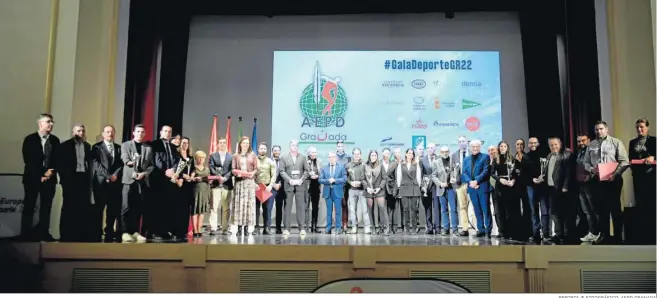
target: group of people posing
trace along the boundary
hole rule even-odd
[[[292,228],[292,206],[296,206],[296,222],[299,233],[357,233],[361,221],[366,234],[420,233],[419,212],[424,209],[426,234],[469,236],[471,226],[467,211],[471,204],[474,211],[476,237],[492,237],[537,242],[570,243],[582,241],[620,243],[623,235],[623,213],[621,205],[622,174],[631,164],[635,191],[635,200],[641,223],[652,230],[632,242],[650,244],[655,242],[655,137],[648,136],[649,124],[645,118],[636,121],[638,137],[630,142],[629,155],[620,139],[609,136],[606,123],[599,121],[594,128],[596,138],[590,142],[586,133],[578,136],[576,153],[564,148],[560,139],[555,137],[548,139],[549,153],[543,154],[538,138],[528,138],[528,153],[523,139],[515,141],[515,154],[504,140],[488,149],[488,154],[482,152],[482,142],[458,137],[458,151],[452,152],[445,146],[438,148],[432,143],[414,148],[371,150],[365,155],[356,147],[347,155],[344,143],[338,141],[335,151],[328,152],[328,163],[320,162],[316,148],[310,147],[302,155],[295,140],[289,141],[289,151],[283,155],[280,146],[272,146],[270,155],[266,142],[253,146],[248,137],[242,137],[234,154],[229,153],[226,138],[216,139],[216,152],[192,151],[189,138],[172,135],[172,127],[162,126],[158,140],[146,142],[144,126],[134,125],[131,140],[119,145],[114,142],[114,127],[107,125],[102,132],[103,140],[93,145],[86,143],[84,124],[74,124],[72,138],[62,143],[51,133],[54,123],[52,115],[42,113],[37,120],[39,130],[25,138],[23,145],[25,199],[22,220],[23,239],[54,241],[49,231],[50,211],[58,177],[63,190],[63,203],[60,224],[60,241],[108,241],[185,240],[191,217],[193,237],[200,237],[204,232],[204,215],[209,214],[210,234],[236,235],[272,234],[272,211],[276,210],[275,234],[289,235]],[[317,225],[320,197],[326,202],[326,225],[322,232]],[[616,166],[610,176],[600,178],[601,165],[610,163]],[[32,226],[37,196],[40,201],[38,226]],[[492,236],[493,215],[499,232]],[[261,214],[263,226],[257,226]],[[613,233],[609,227],[613,218]]]

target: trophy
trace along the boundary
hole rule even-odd
[[[430,182],[430,178],[426,176],[422,178],[422,184],[421,188],[424,196],[426,197],[428,194],[428,187]]]
[[[506,164],[507,171],[507,175],[506,176],[508,180],[512,180],[511,179],[515,164],[513,161],[508,161],[504,164]]]
[[[366,174],[366,180],[368,184],[367,187],[374,189],[373,182],[373,173],[372,171],[368,171]]]
[[[139,153],[133,152],[131,157],[131,161],[135,164],[133,164],[134,170],[132,176],[132,178],[137,178],[137,176],[141,171],[140,157],[141,157]]]
[[[190,162],[183,159],[181,159],[176,168],[174,174],[171,178],[170,181],[173,183],[177,183],[178,181],[178,177],[190,163]]]
[[[452,170],[452,171],[451,183],[456,183],[458,176],[459,178],[460,172],[460,164],[458,163],[457,162]]]
[[[308,159],[307,162],[309,170],[309,175],[311,176],[315,176],[315,171],[313,163],[311,159]]]
[[[539,158],[540,166],[540,174],[538,178],[539,181],[544,181],[544,176],[546,168],[548,163],[546,158]]]

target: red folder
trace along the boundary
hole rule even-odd
[[[262,203],[263,203],[269,199],[272,195],[272,193],[271,192],[267,190],[267,188],[264,184],[260,183],[259,185],[258,183],[258,188],[256,191],[256,198]]]
[[[208,180],[218,180],[216,181],[221,180],[219,179],[223,176],[208,176]]]
[[[631,160],[631,164],[645,164],[645,161],[640,159],[633,159],[635,160]],[[656,164],[656,160],[655,162],[654,160],[650,163],[648,164],[654,165]]]
[[[614,162],[610,163],[604,163],[598,164],[598,169],[599,173],[600,181],[608,181],[618,167],[618,163],[617,162]]]

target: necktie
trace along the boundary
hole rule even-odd
[[[111,165],[113,163],[114,157],[114,149],[112,145],[112,143],[106,143],[107,148],[109,153],[109,164]]]
[[[462,152],[461,161],[465,159],[466,155],[466,152],[464,151]]]
[[[330,170],[330,177],[333,178],[334,174],[334,165],[331,165]]]
[[[167,162],[170,166],[173,160],[170,149],[169,142],[165,141],[164,140],[164,145],[167,156]]]
[[[52,149],[52,147],[50,141],[50,140],[47,135],[45,137],[44,135],[45,141],[45,142],[43,146],[44,157],[43,164],[44,167],[49,167],[49,162]]]

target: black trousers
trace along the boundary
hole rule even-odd
[[[173,234],[175,225],[175,220],[173,220],[175,214],[174,207],[176,203],[175,199],[179,191],[178,186],[167,179],[160,179],[152,180],[151,190],[146,197],[146,205],[144,221],[147,227],[147,237],[153,237],[157,236],[162,237],[167,237],[169,233]]]
[[[525,238],[530,238],[533,234],[533,229],[531,205],[527,191],[527,187],[525,183],[519,182],[514,185],[513,187],[516,191],[520,199],[520,210],[521,214],[520,219],[520,225],[518,229],[518,237]]]
[[[341,199],[342,211],[342,227],[343,231],[347,231],[349,222],[348,219],[348,199],[350,186],[347,182],[344,187],[343,192],[344,190],[344,195],[342,201]]]
[[[316,227],[317,225],[319,208],[320,192],[320,186],[317,180],[311,180],[308,189],[308,199],[306,200],[305,213],[305,226],[310,227]]]
[[[71,175],[62,186],[63,196],[63,201],[60,220],[60,241],[69,242],[80,242],[95,241],[94,236],[98,233],[90,223],[90,217],[94,214],[91,203],[91,184],[88,173],[81,172]]]
[[[575,232],[575,220],[577,213],[577,205],[578,201],[568,192],[563,193],[562,189],[558,189],[553,187],[549,187],[550,211],[550,217],[554,225],[554,233],[556,238],[569,239],[575,239],[577,236]]]
[[[93,234],[91,235],[95,239],[101,239],[104,232],[105,236],[105,239],[109,240],[117,236],[114,229],[117,219],[119,219],[121,213],[122,195],[122,185],[119,180],[112,183],[97,184],[93,186],[94,200],[92,207],[91,221],[89,223],[92,227]],[[103,216],[105,214],[105,227],[103,231]]]
[[[602,209],[601,198],[596,198],[594,190],[597,187],[596,182],[591,181],[589,182],[584,182],[580,183],[579,192],[579,199],[582,210],[586,217],[588,225],[588,231],[596,236],[600,231],[600,226],[601,214],[603,213]]]
[[[580,194],[582,182],[578,182],[573,184],[572,182],[569,190],[573,198],[576,202],[575,203],[577,208],[577,212],[575,222],[575,236],[580,238],[585,236],[589,231],[588,220],[583,208],[581,202]]]
[[[433,200],[433,192],[434,191],[430,190],[427,192],[427,196],[423,196],[421,197],[421,201],[425,216],[425,227],[426,231],[430,231],[433,230],[433,214],[432,210]],[[418,215],[418,219],[419,221],[419,217]],[[419,222],[418,225],[419,227]],[[439,227],[439,222],[438,225]]]
[[[117,233],[120,234],[126,233],[131,235],[136,232],[138,232],[143,235],[148,226],[141,226],[142,219],[143,218],[148,187],[142,182],[134,182],[131,184],[124,184],[122,191],[122,199],[120,219],[117,225]]]
[[[24,184],[24,199],[21,222],[21,237],[37,240],[46,240],[51,237],[49,232],[52,204],[56,189],[56,184],[53,180],[49,180],[43,183],[38,182],[33,184],[29,183]],[[33,227],[34,216],[36,207],[37,197],[40,199],[39,215],[38,216],[39,220],[37,226]]]
[[[521,213],[521,198],[516,188],[503,185],[501,183],[497,183],[495,187],[494,198],[493,202],[495,209],[495,218],[498,228],[498,233],[505,237],[517,238],[525,236],[524,231],[520,229],[522,220]]]
[[[194,202],[194,189],[195,185],[190,183],[184,183],[182,187],[178,188],[176,185],[172,190],[174,194],[171,207],[172,216],[171,218],[172,224],[171,233],[178,238],[185,238],[188,232],[189,228],[190,217],[192,214],[192,209]]]
[[[305,217],[306,195],[307,190],[305,189],[304,184],[296,186],[291,186],[285,189],[286,195],[286,202],[284,210],[284,224],[287,230],[291,229],[292,206],[295,205],[297,223],[299,230],[305,230]]]
[[[653,168],[653,172],[649,174],[633,173],[633,177],[637,215],[637,228],[643,231],[637,235],[637,239],[633,243],[645,245],[655,245],[656,241],[656,227],[657,225],[655,213],[656,205],[656,181],[655,172]]]
[[[417,227],[417,219],[419,203],[420,197],[402,197],[401,200],[402,209],[405,225],[404,223],[404,227],[409,229],[410,231],[414,231]]]
[[[600,216],[600,230],[608,236],[610,229],[610,222],[609,217],[611,214],[611,218],[613,221],[613,232],[614,234],[612,242],[618,242],[622,241],[624,220],[621,208],[621,202],[620,198],[623,182],[622,178],[618,178],[611,182],[600,182],[597,190],[599,191],[598,196],[602,201],[602,213]]]
[[[283,186],[281,186],[277,192],[275,198],[275,214],[276,220],[275,225],[277,230],[281,230],[282,228],[283,219],[284,215],[284,210],[286,206],[287,201],[286,200],[286,193],[283,188]]]
[[[403,222],[402,218],[403,216],[401,210],[402,210],[401,205],[401,199],[394,196],[390,194],[386,194],[386,202],[389,221],[389,227],[394,230],[395,228],[403,226]]]

